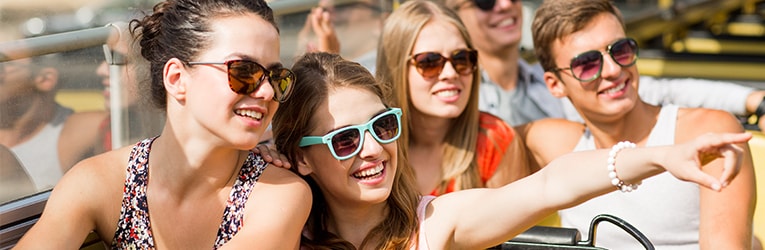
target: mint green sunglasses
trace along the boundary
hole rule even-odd
[[[366,131],[370,131],[373,138],[381,144],[391,143],[400,137],[401,118],[402,112],[400,108],[389,108],[388,110],[377,115],[364,124],[344,127],[330,132],[323,136],[306,136],[301,139],[299,146],[302,147],[319,144],[326,144],[334,157],[339,160],[345,160],[350,158],[359,153],[363,145]]]

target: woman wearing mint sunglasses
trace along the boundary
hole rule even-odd
[[[292,94],[302,102],[285,102],[274,117],[275,146],[291,161],[294,170],[304,177],[313,190],[312,211],[304,229],[301,245],[308,249],[484,249],[501,243],[528,228],[549,213],[577,204],[595,196],[617,190],[612,183],[613,179],[632,184],[666,169],[681,179],[689,180],[715,190],[723,189],[738,172],[740,149],[730,144],[747,141],[751,134],[711,134],[699,137],[691,142],[674,146],[622,150],[609,156],[609,150],[581,152],[560,157],[538,172],[526,178],[495,189],[475,189],[459,191],[440,196],[423,196],[417,191],[412,168],[408,163],[406,147],[395,140],[394,126],[378,122],[388,116],[399,118],[396,110],[386,105],[381,86],[361,65],[328,53],[309,53],[298,59],[293,69],[298,79]],[[333,137],[348,131],[363,132],[363,141],[349,147],[348,155],[321,143],[300,143],[318,138],[327,143],[355,141]],[[727,170],[718,176],[711,176],[701,172],[697,159],[715,155],[728,161]],[[606,165],[611,157],[618,175],[610,178]],[[575,167],[580,171],[570,172]]]
[[[362,136],[368,131],[376,141],[382,144],[386,144],[394,141],[398,139],[401,133],[400,129],[401,123],[401,109],[395,108],[391,108],[375,116],[366,123],[361,125],[349,126],[337,129],[323,136],[306,136],[301,139],[299,146],[303,147],[318,144],[326,144],[333,156],[339,160],[345,160],[354,156],[360,151],[363,144],[365,136]]]
[[[255,147],[281,102],[288,100],[294,76],[279,63],[279,33],[271,10],[264,0],[166,0],[157,4],[150,15],[131,22],[131,30],[140,37],[141,53],[150,63],[151,85],[142,87],[153,103],[165,111],[167,118],[161,135],[84,160],[72,168],[55,187],[39,221],[19,242],[18,249],[77,249],[92,230],[112,249],[297,249],[302,228],[310,212],[311,190],[302,179],[285,169],[269,167],[260,156],[248,150]]]

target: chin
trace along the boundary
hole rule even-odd
[[[365,191],[361,196],[361,200],[367,201],[372,204],[378,204],[386,202],[389,198],[391,194],[392,188],[389,188],[385,189],[381,189]]]

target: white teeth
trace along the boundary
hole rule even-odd
[[[382,164],[380,164],[373,168],[367,169],[353,174],[353,177],[361,179],[372,177],[378,175],[382,172],[384,168]]]
[[[613,94],[619,91],[625,87],[626,83],[623,82],[618,85],[603,92],[606,94]]]
[[[251,110],[234,110],[235,114],[248,117],[255,119],[260,119],[263,117],[263,113],[258,112]]]
[[[443,90],[445,91],[440,91],[435,94],[436,96],[443,97],[450,97],[455,96],[460,92],[456,90]]]
[[[513,25],[516,23],[515,18],[509,18],[500,22],[497,26],[501,26],[499,27]]]

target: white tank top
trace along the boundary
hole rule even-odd
[[[611,214],[627,221],[648,237],[657,249],[698,249],[699,211],[699,188],[697,184],[678,180],[666,172],[644,180],[637,190],[629,193],[613,192],[590,200],[575,207],[559,211],[562,227],[576,227],[582,234],[585,240],[588,236],[589,224],[592,218],[599,214]],[[661,110],[657,121],[649,136],[646,146],[674,145],[678,106],[664,106]],[[604,247],[610,249],[644,249],[638,242],[623,230],[607,222],[599,223],[595,240],[596,246]],[[586,130],[574,151],[592,150],[596,148],[590,130]],[[594,176],[591,178],[608,178],[605,170],[603,176]],[[603,168],[607,166],[604,161]]]
[[[63,175],[63,171],[60,162],[58,152],[58,141],[66,119],[73,111],[65,107],[59,106],[52,121],[46,125],[39,133],[29,140],[11,148],[11,150],[17,157],[36,187],[37,191],[44,191],[53,188],[57,182]]]

